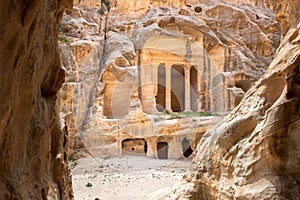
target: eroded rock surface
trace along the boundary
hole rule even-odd
[[[300,60],[300,24],[290,23],[282,23],[283,29],[289,29],[276,53],[275,57],[263,77],[248,91],[239,105],[219,124],[205,133],[198,147],[191,170],[185,177],[183,181],[174,186],[171,192],[162,193],[154,198],[159,199],[300,199],[300,185],[299,181],[300,173],[300,160],[298,144],[300,140],[299,131],[299,85],[298,81]],[[299,15],[299,11],[293,12],[294,7],[299,2],[289,5],[293,9],[287,11],[291,17]]]
[[[157,114],[164,111],[173,112],[193,111],[224,114],[234,108],[253,84],[257,80],[262,76],[273,57],[280,40],[280,28],[271,9],[275,4],[270,1],[247,1],[243,2],[227,1],[148,1],[104,1],[100,4],[82,0],[77,4],[72,15],[65,15],[60,26],[61,36],[68,41],[61,40],[62,57],[67,58],[63,65],[67,68],[68,81],[64,86],[61,103],[62,111],[62,120],[66,120],[72,139],[72,147],[79,148],[78,134],[82,136],[101,134],[101,130],[108,127],[101,127],[108,121],[136,116],[142,111],[146,114]],[[110,122],[116,135],[107,139],[115,142],[118,132],[114,130],[116,124]],[[130,133],[124,132],[129,137],[134,137]]]
[[[56,199],[61,200],[73,199],[73,195],[70,175],[67,163],[67,132],[61,132],[56,107],[56,95],[65,79],[65,70],[61,67],[56,26],[66,8],[72,10],[72,1],[67,0],[59,1],[54,0],[46,1],[12,1],[2,0],[0,4],[0,75],[0,100],[1,104],[0,111],[0,199]]]

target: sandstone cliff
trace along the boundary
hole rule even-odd
[[[233,109],[240,101],[252,84],[262,76],[273,57],[280,40],[280,28],[271,9],[275,6],[273,1],[256,1],[252,0],[240,2],[234,1],[152,1],[148,0],[138,1],[102,1],[102,4],[94,1],[82,0],[76,6],[73,13],[65,16],[60,24],[61,48],[62,55],[65,59],[63,64],[67,70],[67,82],[63,87],[61,103],[62,120],[66,120],[71,136],[71,149],[81,147],[78,138],[79,133],[83,138],[86,133],[101,135],[101,130],[106,128],[101,121],[109,119],[120,119],[128,115],[137,116],[141,110],[147,114],[155,114],[164,110],[183,111],[200,111],[223,114]],[[172,69],[179,69],[179,77],[189,77],[190,80],[185,82],[180,79],[179,83],[173,87],[170,80],[169,85],[161,78],[168,73],[173,74]],[[178,88],[182,90],[177,93],[178,101],[172,104],[173,94],[167,95],[163,88]],[[111,131],[116,131],[113,125]]]
[[[73,199],[70,174],[67,164],[67,132],[61,132],[58,120],[56,105],[56,95],[65,79],[65,72],[61,65],[57,41],[57,23],[61,18],[65,9],[72,9],[72,1],[67,0],[59,1],[55,0],[45,1],[16,1],[2,0],[0,4],[0,75],[0,100],[1,104],[0,111],[0,199],[16,199],[20,200],[37,199]]]
[[[299,1],[282,1],[276,12],[280,15],[285,12],[287,22],[281,23],[283,30],[289,30],[282,32],[285,36],[272,62],[263,77],[248,91],[239,105],[219,124],[205,133],[200,142],[191,170],[185,177],[183,181],[175,186],[171,192],[163,193],[154,199],[300,199],[300,185],[299,181],[300,175],[299,138],[299,96],[300,30],[299,17],[297,21],[294,16],[299,16],[299,11],[294,9],[299,7]],[[291,8],[283,11],[279,9],[286,6]]]

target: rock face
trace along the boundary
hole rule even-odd
[[[68,128],[69,136],[69,150],[72,155],[74,149],[80,149],[83,147],[78,136],[78,132],[85,120],[89,115],[88,110],[91,99],[95,100],[95,94],[101,68],[99,68],[102,53],[102,47],[103,35],[101,32],[101,26],[102,22],[97,8],[85,7],[81,9],[74,7],[72,13],[65,15],[58,26],[60,32],[64,32],[64,35],[60,34],[60,50],[63,62],[63,65],[66,70],[66,83],[63,84],[58,101],[61,113],[60,112],[61,124],[65,122]]]
[[[68,41],[61,40],[62,55],[66,60],[64,64],[68,74],[67,82],[63,87],[61,103],[63,120],[65,120],[71,137],[72,147],[80,147],[80,140],[76,135],[81,135],[81,139],[101,137],[101,130],[107,130],[107,120],[111,126],[111,130],[115,135],[107,138],[113,148],[118,148],[116,138],[120,131],[125,131],[115,122],[131,116],[140,116],[141,111],[145,114],[159,114],[163,112],[194,112],[225,113],[233,109],[241,100],[246,91],[262,76],[273,57],[280,40],[280,28],[271,10],[274,6],[273,1],[246,1],[242,3],[233,1],[151,1],[147,0],[139,1],[104,1],[100,4],[82,0],[75,8],[71,15],[65,15],[60,26],[61,36]],[[125,132],[129,138],[135,137],[131,133]]]
[[[300,185],[299,181],[300,175],[300,157],[298,144],[300,140],[299,129],[300,116],[299,111],[299,91],[300,41],[300,24],[293,22],[295,16],[299,16],[299,11],[292,10],[300,4],[297,2],[282,1],[282,6],[288,5],[291,9],[286,10],[292,20],[287,23],[282,23],[282,29],[290,31],[284,32],[285,36],[269,68],[259,81],[248,91],[239,105],[219,124],[205,133],[198,146],[191,171],[185,177],[183,181],[175,186],[171,191],[162,194],[154,199],[300,199]]]
[[[238,104],[242,96],[259,77],[263,74],[264,70],[271,60],[279,41],[280,29],[271,11],[263,8],[255,8],[250,5],[238,5],[215,2],[210,4],[193,2],[180,2],[172,1],[168,2],[160,1],[155,2],[147,1],[133,4],[140,7],[129,11],[123,1],[118,1],[116,9],[112,9],[108,25],[110,30],[124,34],[132,38],[137,54],[136,61],[140,69],[140,93],[142,108],[146,113],[157,113],[158,106],[170,111],[207,111],[221,113],[231,110]],[[174,85],[172,80],[174,72],[186,80],[186,83]],[[194,103],[193,105],[189,102],[192,98]],[[167,90],[162,89],[163,85]]]
[[[0,4],[0,25],[1,29],[0,42],[0,69],[1,73],[0,82],[0,99],[1,103],[0,114],[0,199],[73,199],[73,195],[70,175],[67,163],[67,133],[60,130],[56,106],[56,94],[64,81],[65,72],[61,67],[59,52],[57,42],[58,40],[56,26],[66,8],[72,9],[72,1],[65,0],[61,1],[52,0],[48,1],[12,1],[2,0]]]
[[[274,11],[276,14],[276,19],[280,24],[282,29],[283,37],[287,33],[290,28],[294,27],[298,24],[300,16],[299,7],[300,6],[300,2],[296,0],[287,1],[283,0],[284,1],[275,1],[275,4]]]

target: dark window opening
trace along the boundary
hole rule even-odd
[[[198,6],[194,8],[194,11],[197,13],[201,13],[202,12],[202,8]]]
[[[186,157],[186,158],[190,156],[193,152],[192,147],[191,149],[190,143],[185,137],[182,142],[182,149],[184,157]]]

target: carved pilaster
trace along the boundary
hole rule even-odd
[[[190,84],[190,71],[191,67],[190,64],[187,63],[185,67],[184,66],[185,78],[185,107],[184,111],[187,112],[191,112],[191,102],[190,87],[191,87]]]
[[[166,103],[165,101],[166,109],[167,111],[172,112],[171,105],[171,67],[173,66],[165,64],[167,65],[165,65],[166,75],[166,98],[165,96]]]

